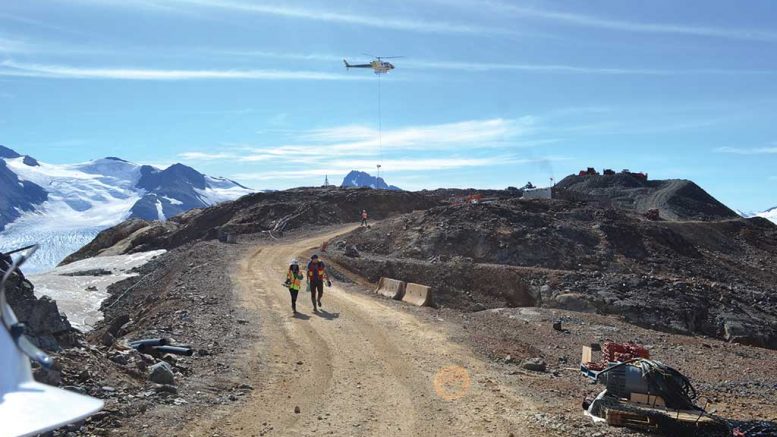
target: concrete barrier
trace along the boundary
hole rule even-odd
[[[378,288],[374,291],[377,293],[395,300],[401,300],[405,293],[406,282],[389,278],[381,277],[381,278],[378,284]]]
[[[418,306],[432,306],[433,304],[432,291],[430,287],[413,283],[407,283],[405,289],[404,297],[401,299],[405,302]]]

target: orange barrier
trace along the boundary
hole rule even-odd
[[[413,283],[406,283],[405,292],[402,298],[403,301],[417,306],[431,306],[433,303],[432,292],[431,287]]]
[[[397,300],[401,300],[405,293],[406,282],[389,278],[381,277],[381,278],[378,284],[378,287],[375,292],[389,298]]]

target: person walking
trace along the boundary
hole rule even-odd
[[[299,290],[300,290],[301,281],[305,276],[300,272],[298,260],[292,258],[287,274],[287,278],[284,284],[289,289],[292,309],[294,314],[297,314],[296,305]]]
[[[366,210],[362,210],[361,215],[361,226],[367,226],[367,221],[368,215]]]
[[[308,287],[311,293],[311,298],[313,306],[313,311],[317,312],[322,305],[321,299],[323,295],[324,282],[326,282],[327,286],[331,288],[331,282],[328,277],[325,265],[319,258],[317,254],[314,254],[307,266],[307,277]]]

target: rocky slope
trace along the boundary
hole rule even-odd
[[[100,254],[113,255],[160,249],[171,249],[192,241],[216,239],[228,234],[234,235],[264,233],[269,239],[299,227],[353,222],[359,219],[361,210],[367,209],[371,218],[380,219],[393,215],[431,207],[440,203],[435,197],[414,193],[384,190],[327,188],[307,188],[248,195],[234,201],[203,209],[196,209],[172,218],[165,223],[130,220],[99,233],[93,241],[65,259],[63,264]]]
[[[372,280],[387,276],[434,286],[439,304],[470,310],[508,306],[545,306],[622,315],[635,324],[682,333],[698,333],[777,349],[777,227],[763,218],[704,221],[648,221],[628,208],[602,208],[599,201],[530,200],[503,200],[488,204],[444,206],[395,217],[332,242],[337,261]]]
[[[559,196],[563,198],[596,201],[645,214],[648,209],[658,209],[662,218],[672,220],[715,220],[737,218],[738,214],[721,203],[693,182],[686,180],[651,180],[643,179],[627,173],[620,173],[613,175],[589,175],[583,176],[571,175],[560,181],[555,187]]]
[[[38,298],[34,295],[34,285],[18,272],[12,275],[6,287],[6,297],[18,320],[26,325],[27,329],[26,333],[33,343],[47,351],[57,351],[64,347],[72,346],[76,342],[77,333],[71,326],[65,315],[60,313],[56,302],[45,296]]]

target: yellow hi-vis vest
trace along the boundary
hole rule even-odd
[[[287,274],[287,280],[289,283],[289,288],[292,290],[300,290],[301,280],[304,279],[304,275],[300,273],[294,274],[290,269]]]

